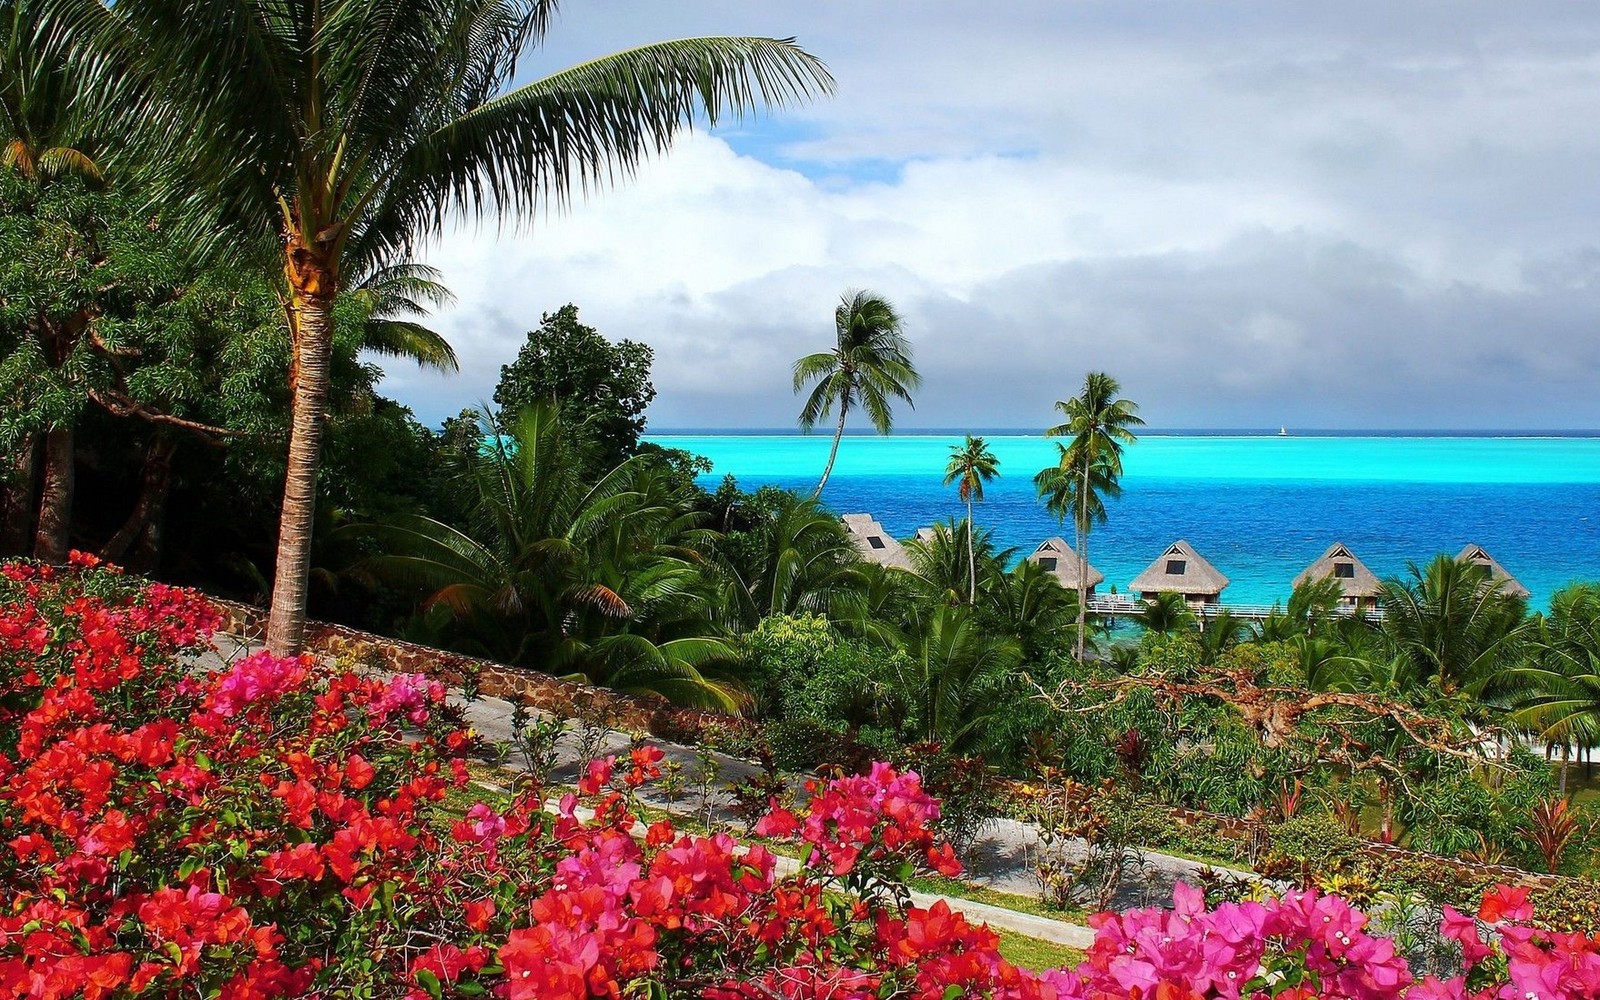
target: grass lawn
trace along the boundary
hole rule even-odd
[[[913,890],[987,904],[1014,911],[1068,922],[1081,924],[1088,913],[1080,909],[1063,910],[1049,909],[1036,897],[1001,891],[959,880],[935,875],[914,878],[908,883]]]
[[[1021,968],[1036,971],[1073,966],[1084,960],[1085,954],[1080,950],[1005,930],[996,930],[1000,937],[999,951],[1006,960]]]

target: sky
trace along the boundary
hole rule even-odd
[[[385,388],[430,424],[491,396],[497,376],[544,314],[570,301],[606,337],[642,341],[656,350],[650,429],[793,426],[800,404],[789,384],[793,359],[833,345],[833,307],[846,289],[870,288],[899,307],[924,380],[914,405],[896,411],[897,428],[1042,428],[1090,369],[1111,372],[1154,428],[1600,429],[1600,6],[1587,3],[1342,1],[1338,3],[1012,0],[925,2],[568,0],[546,44],[526,57],[521,80],[644,42],[705,33],[790,36],[826,62],[837,83],[833,96],[686,136],[631,178],[513,231],[456,227],[425,251],[458,298],[433,319],[463,359],[459,375],[439,377],[389,362]]]

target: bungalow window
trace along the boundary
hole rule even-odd
[[[1333,569],[1333,577],[1340,579],[1353,579],[1355,575],[1353,563],[1341,562],[1335,562]]]
[[[1173,559],[1167,561],[1165,573],[1168,575],[1182,576],[1186,571],[1186,560]]]
[[[881,549],[885,548],[883,540],[878,536],[868,536],[867,540],[870,547],[874,549]]]
[[[1055,571],[1057,567],[1057,559],[1053,557],[1045,557],[1038,560],[1039,565],[1047,571]]]

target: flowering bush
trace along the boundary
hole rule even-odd
[[[1600,996],[1600,959],[1595,940],[1534,929],[1524,893],[1497,891],[1473,919],[1450,910],[1442,932],[1462,948],[1462,976],[1417,982],[1390,942],[1367,933],[1365,917],[1337,898],[1307,893],[1205,909],[1198,893],[1179,887],[1174,908],[1095,916],[1096,942],[1079,968],[1034,974],[1003,960],[996,935],[945,906],[910,907],[902,883],[914,871],[959,869],[931,831],[939,810],[915,774],[877,765],[867,774],[812,785],[806,810],[773,809],[759,824],[766,835],[800,839],[807,862],[786,875],[768,849],[636,822],[633,793],[660,775],[661,752],[648,747],[596,761],[552,811],[534,788],[501,805],[450,806],[449,789],[465,787],[468,735],[455,726],[440,685],[418,676],[379,678],[342,672],[315,661],[254,654],[213,672],[195,662],[219,616],[196,593],[127,580],[102,567],[0,566],[0,885],[0,996],[40,998],[334,996],[559,998],[692,995],[715,1000],[978,996],[1022,1000],[1181,1000],[1248,997],[1443,1000],[1564,1000]]]

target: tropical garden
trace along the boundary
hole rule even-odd
[[[553,2],[13,0],[0,7],[0,557],[0,765],[6,906],[0,916],[0,984],[17,996],[514,996],[1597,996],[1600,836],[1583,794],[1600,718],[1600,586],[1572,586],[1535,615],[1477,565],[1439,557],[1386,584],[1381,619],[1340,614],[1336,587],[1312,581],[1254,625],[1158,598],[1131,633],[1092,613],[1086,588],[998,546],[981,522],[985,483],[1027,474],[1084,559],[1110,516],[1142,420],[1113,377],[1094,371],[1058,405],[1056,465],[1003,470],[982,438],[967,436],[939,470],[962,514],[905,543],[906,567],[867,560],[824,497],[852,414],[886,434],[921,382],[900,313],[883,295],[852,289],[834,308],[833,341],[794,363],[799,426],[832,430],[830,455],[811,494],[706,481],[704,460],[641,440],[653,391],[649,346],[601,336],[570,303],[540,318],[486,403],[430,429],[381,392],[382,362],[454,370],[457,356],[427,319],[452,294],[415,251],[449,224],[516,225],[627,172],[683,130],[827,94],[828,70],[790,39],[716,37],[651,44],[522,83],[514,69],[552,30]],[[747,852],[723,833],[683,834],[659,818],[637,837],[638,789],[661,775],[651,749],[599,763],[557,809],[532,785],[496,803],[473,801],[466,760],[482,750],[426,677],[375,678],[302,656],[307,616],[716,715],[671,735],[818,778],[795,805],[772,801]],[[965,848],[998,815],[1037,825],[1039,896],[1059,908],[1103,905],[1147,849],[1252,871],[1294,888],[1262,901],[1240,884],[1179,891],[1173,908],[1096,916],[1097,943],[1079,968],[1035,976],[1002,958],[991,933],[948,911],[910,906],[906,878],[958,869],[946,838]],[[190,667],[221,621],[203,593],[269,607],[264,652],[208,673]],[[1344,902],[1393,911],[1419,900],[1444,924],[1426,972]],[[798,838],[801,866],[779,876],[771,852]],[[1497,864],[1552,877],[1508,889]]]

